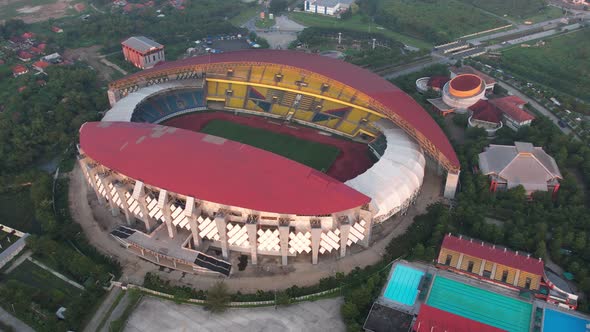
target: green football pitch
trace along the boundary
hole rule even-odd
[[[302,139],[289,135],[277,133],[263,129],[250,127],[232,122],[221,120],[212,120],[203,127],[200,132],[225,138],[259,148],[285,157],[323,172],[327,172],[338,156],[341,151],[336,147]]]

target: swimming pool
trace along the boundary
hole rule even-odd
[[[528,332],[530,327],[530,323],[532,308],[532,304],[473,286],[443,277],[437,276],[434,281],[430,294],[427,300],[427,304],[436,308],[449,312],[489,325],[512,332]]]
[[[384,293],[384,297],[389,300],[410,306],[414,305],[418,291],[418,286],[422,277],[424,272],[410,267],[406,265],[397,264],[389,281],[386,289]]]
[[[546,309],[544,314],[543,331],[546,332],[559,332],[563,331],[574,332],[583,332],[587,331],[586,324],[590,324],[590,320],[586,320],[569,314],[550,309]]]

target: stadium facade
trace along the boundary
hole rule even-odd
[[[249,255],[253,264],[257,263],[259,255],[280,257],[284,266],[290,258],[307,252],[317,264],[319,255],[333,253],[344,256],[348,248],[356,244],[368,246],[373,225],[407,209],[416,198],[422,185],[425,165],[429,160],[447,173],[444,195],[450,198],[454,196],[459,174],[459,162],[447,138],[435,122],[414,100],[382,78],[356,66],[321,56],[284,51],[261,50],[233,52],[192,58],[164,64],[132,75],[110,84],[108,94],[111,107],[100,123],[86,123],[80,130],[80,163],[90,185],[101,202],[108,203],[113,214],[123,213],[129,225],[115,231],[114,235],[136,253],[159,264],[185,270],[209,269],[229,275],[227,263],[205,255],[200,251],[203,246],[219,248],[225,261],[233,251]],[[387,142],[372,150],[379,159],[370,169],[345,183],[340,182],[318,171],[266,151],[210,135],[159,125],[168,119],[204,110],[219,110],[251,114],[304,125],[357,141]],[[162,250],[156,239],[174,239],[181,248]],[[140,220],[146,230],[139,232],[131,227],[136,220]]]

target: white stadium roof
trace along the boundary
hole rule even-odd
[[[384,153],[378,161],[364,173],[346,182],[347,185],[372,198],[371,207],[375,221],[381,221],[407,207],[409,203],[413,200],[419,191],[423,182],[425,163],[425,159],[421,149],[402,129],[398,128],[388,120],[380,120],[377,125],[384,135],[387,141],[387,146]]]

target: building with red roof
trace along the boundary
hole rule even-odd
[[[33,55],[30,53],[26,51],[19,51],[17,55],[18,58],[22,61],[28,62],[29,61],[33,58]]]
[[[439,267],[444,268],[480,279],[489,281],[510,288],[538,290],[544,275],[544,264],[542,260],[531,257],[527,254],[511,251],[504,247],[497,246],[461,236],[454,236],[448,233],[444,238],[437,261]]]
[[[41,60],[34,63],[33,62],[33,67],[36,69],[40,71],[44,71],[49,65],[50,67],[50,63]]]
[[[508,96],[506,97],[490,99],[490,103],[497,107],[504,115],[504,120],[507,126],[514,130],[518,130],[520,128],[524,126],[529,126],[536,117],[524,110],[524,107],[527,103],[523,100],[517,96]]]
[[[52,26],[51,29],[54,33],[63,33],[63,29],[60,27],[56,26]]]
[[[415,322],[411,331],[418,332],[499,332],[505,331],[504,330],[485,324],[448,312],[439,309],[426,304],[422,304]]]
[[[17,65],[12,68],[13,76],[16,77],[21,76],[19,75],[24,75],[24,74],[28,73],[28,68],[22,65]]]
[[[143,36],[135,36],[127,39],[121,43],[124,56],[126,61],[130,62],[139,69],[146,69],[154,67],[157,64],[165,61],[164,46],[150,39]],[[128,4],[126,7],[133,4]]]
[[[31,39],[35,37],[35,34],[31,32],[26,32],[22,34],[21,37],[25,39]]]
[[[469,107],[470,112],[471,110],[471,115],[468,120],[468,126],[471,127],[483,128],[487,132],[488,136],[494,136],[497,130],[503,127],[502,118],[502,113],[493,105],[486,100],[480,100],[475,104]]]
[[[455,67],[450,67],[451,76],[451,80],[457,76],[466,74],[470,74],[475,75],[481,78],[485,83],[485,90],[488,92],[492,92],[494,87],[496,83],[496,80],[490,76],[470,66],[466,65],[467,66]]]

